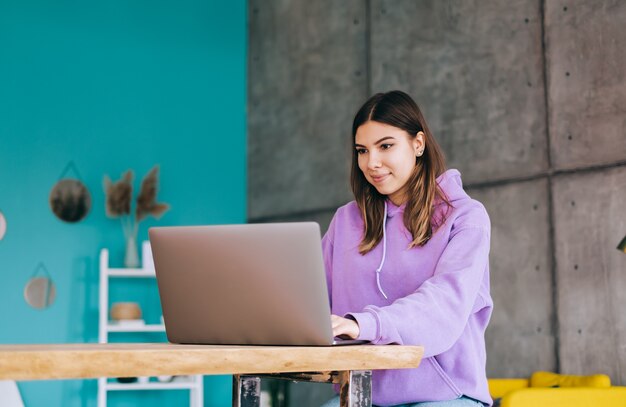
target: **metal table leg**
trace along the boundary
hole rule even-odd
[[[233,375],[233,400],[232,407],[260,407],[261,381],[260,383],[261,378],[257,376]]]
[[[371,407],[372,403],[371,371],[344,371],[338,372],[340,388],[340,407]]]

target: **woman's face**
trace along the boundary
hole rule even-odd
[[[416,157],[422,154],[424,147],[424,132],[419,132],[416,137],[412,137],[405,131],[393,126],[369,120],[358,128],[355,138],[355,146],[358,156],[358,165],[368,182],[374,186],[379,193],[387,196],[396,205],[400,205],[406,201],[404,188],[411,176],[416,163]]]

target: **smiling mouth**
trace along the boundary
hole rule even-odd
[[[384,174],[386,175],[372,176],[371,175],[372,180],[376,183],[380,183],[384,181],[389,175],[390,174]]]

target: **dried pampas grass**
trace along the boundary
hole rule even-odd
[[[131,236],[136,235],[138,223],[150,215],[158,219],[171,207],[168,204],[155,202],[158,189],[158,177],[159,167],[155,165],[143,179],[133,212],[132,198],[134,174],[132,170],[127,170],[119,181],[113,182],[108,175],[104,175],[104,187],[106,198],[106,215],[111,218],[121,218],[125,236]]]
[[[121,216],[130,214],[132,194],[132,183],[134,176],[133,170],[127,170],[118,182],[113,183],[109,177],[105,174],[104,181],[104,186],[106,198],[106,215],[111,218],[116,218]]]
[[[169,205],[162,203],[156,203],[156,197],[158,189],[158,177],[159,167],[155,166],[144,178],[142,181],[140,191],[138,196],[135,214],[137,222],[139,222],[147,216],[150,215],[158,219],[169,209]]]

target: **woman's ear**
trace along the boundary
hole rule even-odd
[[[424,133],[421,131],[416,134],[416,136],[413,140],[413,144],[415,152],[416,157],[418,157],[422,155],[424,151],[425,147],[425,137]]]

